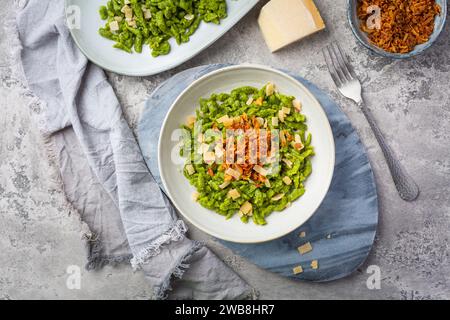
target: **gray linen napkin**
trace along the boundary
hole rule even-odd
[[[31,94],[39,98],[43,107],[38,116],[38,124],[46,138],[52,159],[60,165],[60,179],[69,201],[80,215],[85,227],[84,236],[88,250],[88,269],[95,269],[105,265],[130,260],[135,269],[141,268],[154,290],[156,299],[167,297],[172,277],[178,279],[169,297],[177,299],[237,299],[247,297],[251,292],[250,287],[209,250],[201,244],[185,237],[186,227],[169,202],[162,193],[147,168],[135,139],[124,117],[115,93],[100,68],[90,63],[75,45],[65,23],[64,0],[30,0],[18,2],[22,5],[16,16],[14,31],[18,41],[11,44],[17,51],[19,72],[23,74]]]

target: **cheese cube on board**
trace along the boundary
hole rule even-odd
[[[325,25],[316,6],[312,0],[270,0],[262,9],[258,21],[266,42],[270,50],[274,52],[288,45],[319,31],[325,29]]]

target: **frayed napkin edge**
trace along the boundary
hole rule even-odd
[[[183,240],[187,231],[187,227],[182,220],[177,220],[175,224],[155,240],[146,247],[136,254],[134,256],[130,261],[132,266],[133,270],[139,270],[142,264],[146,264],[151,258],[161,253],[161,249],[164,245],[169,243],[178,241]]]
[[[154,288],[153,296],[155,300],[165,300],[169,297],[169,293],[172,289],[171,284],[174,279],[181,279],[188,268],[189,270],[190,264],[186,262],[200,249],[205,245],[202,242],[194,241],[193,245],[190,249],[180,260],[164,280],[161,286]]]

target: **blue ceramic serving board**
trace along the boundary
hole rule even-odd
[[[293,232],[279,239],[259,244],[243,244],[221,241],[227,247],[260,267],[284,276],[302,280],[323,282],[342,278],[352,273],[364,262],[372,247],[378,222],[378,208],[376,187],[372,170],[364,147],[349,120],[336,104],[323,92],[314,85],[299,76],[292,75],[314,94],[326,112],[332,128],[336,146],[336,163],[333,179],[328,194],[315,214],[303,225]],[[138,126],[138,140],[148,166],[156,180],[162,188],[157,159],[157,149],[160,130],[167,111],[180,93],[197,78],[226,65],[209,65],[194,68],[181,72],[165,82],[152,93],[147,102]],[[309,241],[314,250],[301,256],[296,248]],[[300,265],[303,269],[302,273],[294,275],[292,269]],[[318,260],[319,268],[315,270],[310,266],[312,260]],[[298,235],[303,231],[307,234],[303,238]]]

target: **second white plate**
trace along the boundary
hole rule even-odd
[[[141,54],[134,53],[129,54],[113,47],[114,42],[104,38],[98,34],[98,29],[104,25],[104,21],[100,17],[98,12],[101,5],[106,5],[107,0],[65,0],[66,7],[66,11],[71,12],[70,17],[75,12],[80,12],[79,18],[80,28],[71,28],[71,33],[74,40],[82,52],[94,63],[107,70],[125,75],[136,76],[147,76],[159,73],[173,68],[190,59],[208,47],[217,40],[232,27],[252,9],[259,0],[228,0],[228,17],[221,21],[221,25],[216,25],[212,23],[201,23],[200,27],[191,37],[189,42],[178,46],[173,39],[169,41],[172,47],[169,55],[153,58],[150,53],[150,49],[146,46]]]

